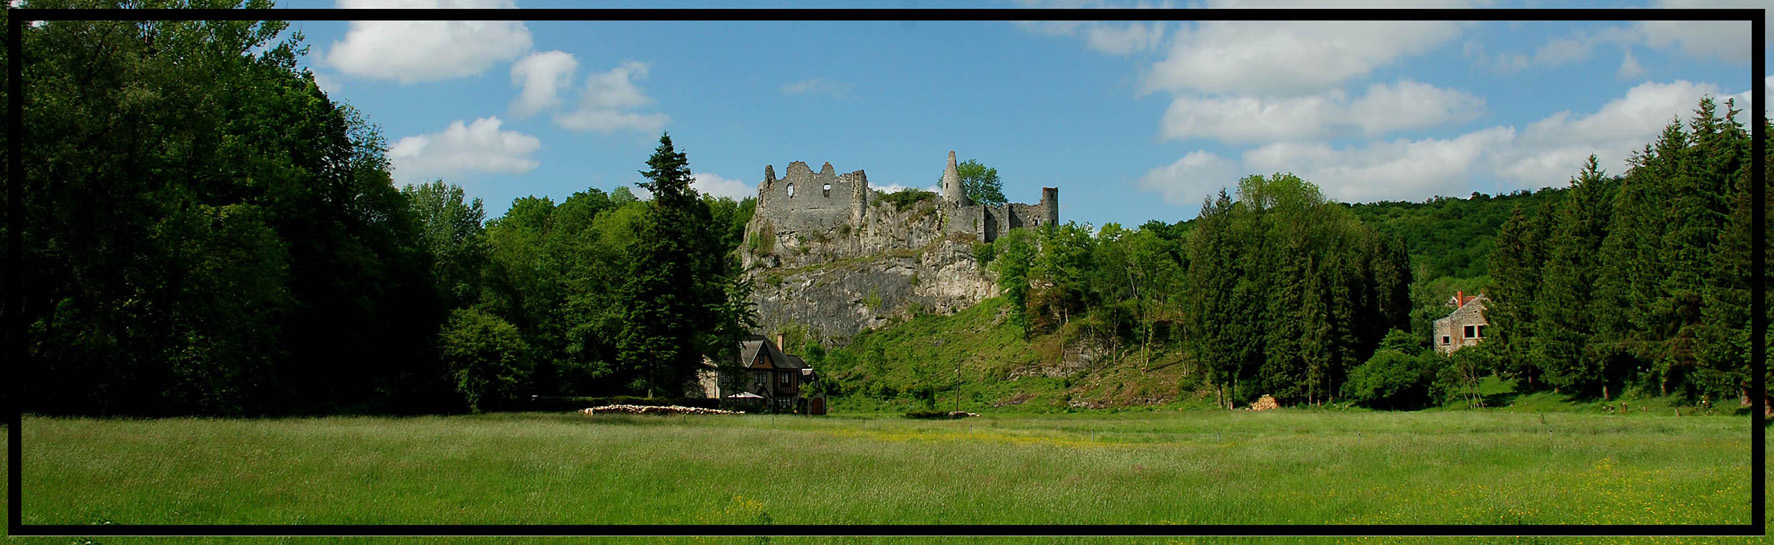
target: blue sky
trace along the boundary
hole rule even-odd
[[[490,217],[502,214],[516,196],[545,195],[559,200],[578,190],[633,185],[664,129],[689,159],[700,190],[735,197],[754,195],[767,163],[781,172],[790,161],[832,164],[840,173],[862,169],[876,188],[934,186],[950,150],[998,169],[1013,202],[1035,202],[1043,185],[1060,187],[1062,220],[1130,225],[1193,218],[1203,198],[1249,173],[1294,172],[1341,201],[1412,200],[1564,185],[1590,152],[1612,173],[1675,115],[1686,116],[1701,95],[1748,99],[1750,41],[1748,23],[1671,22],[1119,22],[333,22],[295,22],[311,48],[307,63],[330,95],[363,111],[387,138],[398,184],[443,178],[484,199]],[[416,6],[556,7],[548,3],[504,0],[339,0],[339,6]],[[292,7],[328,7],[333,3],[295,2]]]

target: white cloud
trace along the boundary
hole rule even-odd
[[[1296,95],[1315,92],[1370,73],[1407,55],[1426,53],[1458,36],[1463,24],[1450,22],[1394,21],[1322,22],[1291,21],[1211,21],[1176,31],[1167,57],[1153,66],[1146,77],[1145,90],[1194,90],[1211,93],[1245,93]]]
[[[1144,51],[1157,49],[1162,42],[1166,26],[1161,22],[1140,23],[1136,22],[1123,27],[1109,24],[1098,23],[1085,26],[1083,32],[1087,46],[1094,50],[1110,54],[1127,55]]]
[[[1089,49],[1111,55],[1125,55],[1159,49],[1166,31],[1166,25],[1162,22],[1136,22],[1123,24],[1119,23],[1070,21],[1047,21],[1041,22],[1023,21],[1018,23],[1019,27],[1041,34],[1060,36],[1080,36]]]
[[[1644,21],[1637,24],[1648,46],[1667,49],[1679,49],[1691,57],[1704,59],[1711,58],[1734,63],[1745,63],[1749,61],[1751,53],[1749,46],[1751,34],[1750,22],[1741,21]]]
[[[1115,55],[1126,55],[1160,48],[1167,26],[1162,22],[1147,22],[1117,23],[1094,21],[1019,21],[1015,24],[1024,30],[1051,36],[1081,37],[1088,48],[1100,52]],[[1024,7],[1051,8],[1099,8],[1170,9],[1173,4],[1168,0],[1159,3],[1139,2],[1130,6],[1094,0],[1017,0]]]
[[[1644,76],[1647,72],[1637,60],[1629,48],[1625,53],[1621,64],[1616,74],[1619,79],[1626,80],[1636,79]]]
[[[1554,37],[1537,49],[1533,55],[1501,55],[1496,59],[1494,68],[1504,72],[1512,72],[1536,66],[1552,67],[1588,59],[1596,47],[1605,44],[1642,45],[1665,50],[1678,50],[1692,58],[1746,64],[1750,59],[1751,26],[1747,21],[1640,21],[1625,25],[1576,31],[1566,36]],[[1662,0],[1657,3],[1659,8],[1769,8],[1769,0]],[[1643,71],[1627,50],[1630,65]],[[1624,62],[1620,73],[1634,73]],[[1629,79],[1637,76],[1621,76]]]
[[[1175,163],[1149,171],[1141,181],[1141,188],[1161,194],[1167,201],[1186,206],[1198,205],[1201,199],[1236,181],[1240,173],[1292,172],[1319,186],[1327,196],[1341,201],[1418,200],[1437,195],[1463,195],[1474,190],[1475,180],[1496,180],[1508,189],[1532,189],[1564,186],[1592,153],[1607,173],[1623,173],[1631,153],[1652,141],[1667,123],[1688,117],[1703,95],[1721,96],[1715,85],[1683,81],[1642,83],[1586,115],[1561,110],[1523,127],[1495,126],[1449,138],[1402,139],[1338,148],[1319,142],[1274,142],[1243,152],[1238,162],[1203,151],[1191,153]]]
[[[1499,150],[1496,156],[1498,175],[1529,188],[1559,185],[1568,180],[1590,153],[1597,154],[1600,165],[1609,172],[1622,172],[1629,154],[1654,139],[1663,128],[1676,119],[1688,117],[1703,95],[1719,95],[1716,85],[1677,80],[1669,83],[1647,82],[1631,88],[1623,97],[1610,101],[1592,114],[1578,117],[1566,110],[1527,125],[1508,149]]]
[[[1368,135],[1375,136],[1391,131],[1417,129],[1471,120],[1482,114],[1485,108],[1485,101],[1477,96],[1451,89],[1445,89],[1407,79],[1403,79],[1391,85],[1380,83],[1370,85],[1365,95],[1349,106],[1347,121]]]
[[[1376,136],[1392,131],[1415,129],[1474,119],[1484,111],[1484,99],[1462,92],[1404,79],[1391,84],[1381,83],[1370,85],[1362,97],[1352,101],[1340,90],[1298,97],[1273,99],[1250,95],[1223,97],[1180,96],[1173,101],[1162,119],[1161,132],[1166,139],[1211,138],[1226,142],[1252,142],[1317,139],[1348,129],[1359,130],[1363,135]]]
[[[1439,194],[1447,194],[1451,188],[1458,188],[1473,175],[1488,149],[1508,143],[1514,136],[1513,128],[1495,127],[1448,139],[1401,140],[1376,143],[1360,148],[1336,150],[1324,144],[1277,143],[1246,152],[1243,159],[1248,169],[1263,172],[1292,172],[1319,186],[1327,197],[1346,202],[1361,202],[1386,199],[1416,200]]]
[[[1167,109],[1161,123],[1161,134],[1168,139],[1212,138],[1227,142],[1245,142],[1290,139],[1310,139],[1324,136],[1334,115],[1331,111],[1341,99],[1340,92],[1288,99],[1268,100],[1249,95],[1223,98],[1178,96]]]
[[[394,143],[386,154],[395,167],[394,173],[397,180],[403,183],[419,183],[440,177],[463,173],[478,172],[523,173],[534,169],[540,164],[530,156],[542,147],[538,138],[513,131],[500,130],[502,122],[496,117],[480,118],[467,124],[460,120],[454,121],[442,132],[405,137]]]
[[[339,99],[338,95],[343,88],[342,84],[334,77],[328,74],[317,71],[312,71],[316,85],[323,91],[329,95],[333,101],[337,102]]]
[[[606,72],[590,75],[586,81],[582,102],[585,107],[611,109],[642,107],[652,102],[633,82],[635,77],[646,78],[649,68],[649,64],[626,60],[623,64]]]
[[[1634,25],[1644,38],[1646,44],[1658,48],[1678,49],[1695,58],[1712,58],[1735,63],[1747,63],[1750,59],[1751,23],[1744,21],[1643,21]],[[1659,0],[1658,8],[1771,8],[1767,0]]]
[[[693,174],[692,187],[700,193],[731,198],[735,200],[741,200],[747,197],[756,197],[757,189],[753,185],[740,180],[727,179],[715,174],[703,172]]]
[[[516,58],[531,47],[532,37],[523,23],[503,21],[353,21],[342,41],[335,41],[324,56],[326,63],[344,73],[360,77],[397,80],[403,84],[468,76],[480,73],[497,63]],[[513,0],[339,0],[339,8],[383,7],[416,8],[514,8]]]
[[[593,74],[586,79],[577,110],[570,113],[558,114],[555,118],[556,123],[571,130],[607,132],[624,129],[631,129],[651,132],[661,130],[670,119],[667,115],[660,113],[640,113],[627,111],[651,104],[653,100],[634,84],[634,79],[646,77],[650,65],[634,61],[627,61],[609,71]]]
[[[554,120],[564,128],[577,131],[590,131],[611,132],[624,129],[631,129],[646,132],[656,132],[661,130],[669,120],[668,116],[658,113],[644,114],[611,110],[586,109],[558,116]]]
[[[1220,189],[1234,187],[1244,171],[1233,161],[1203,150],[1192,152],[1175,162],[1149,171],[1139,181],[1139,186],[1144,189],[1160,193],[1167,202],[1186,207],[1198,207],[1206,197],[1217,194]]]
[[[1637,31],[1626,27],[1606,27],[1598,29],[1580,29],[1568,35],[1551,38],[1544,44],[1537,48],[1532,56],[1519,54],[1501,55],[1496,59],[1495,69],[1502,72],[1516,72],[1534,67],[1556,67],[1588,59],[1592,56],[1595,49],[1603,45],[1623,45],[1640,41],[1640,35]]]
[[[809,79],[783,86],[780,90],[785,94],[823,94],[835,97],[844,96],[854,85],[850,83],[826,80],[818,77]]]
[[[514,63],[511,69],[511,80],[514,85],[521,85],[521,93],[509,104],[513,115],[520,118],[532,116],[546,109],[557,108],[560,104],[560,92],[571,85],[572,76],[577,67],[577,62],[572,55],[561,51],[551,51],[540,53],[533,53]]]

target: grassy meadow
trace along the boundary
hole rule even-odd
[[[1749,455],[1745,418],[1464,411],[1381,413],[1284,410],[1267,413],[1188,411],[1078,415],[994,415],[955,421],[913,421],[886,415],[685,417],[587,416],[537,413],[403,418],[355,417],[249,420],[119,420],[27,418],[23,426],[25,522],[47,524],[630,524],[1586,524],[1739,524],[1747,521]]]

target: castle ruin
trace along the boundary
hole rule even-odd
[[[805,162],[795,161],[786,166],[785,178],[777,178],[772,166],[765,165],[765,178],[759,187],[756,208],[756,216],[772,223],[778,232],[823,232],[845,225],[863,225],[875,195],[868,185],[866,174],[861,170],[839,175],[828,162],[816,174]],[[943,235],[970,234],[979,242],[989,242],[1017,227],[1035,227],[1058,224],[1058,188],[1044,187],[1038,204],[1010,203],[995,205],[973,203],[966,195],[958,173],[955,152],[950,151],[941,180],[939,211],[946,219]]]
[[[758,311],[760,335],[796,327],[820,341],[841,345],[860,331],[887,326],[893,320],[925,313],[950,314],[1000,293],[988,269],[974,256],[978,243],[992,241],[1015,228],[1053,225],[1058,223],[1057,188],[1044,188],[1038,205],[1014,203],[992,206],[969,202],[961,183],[954,152],[950,152],[937,195],[910,201],[885,199],[886,194],[870,188],[863,170],[839,175],[828,162],[816,173],[805,162],[790,162],[781,179],[770,165],[758,189],[755,212],[747,226],[740,255],[745,274],[756,284],[751,299]]]

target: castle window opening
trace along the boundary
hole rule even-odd
[[[787,193],[788,197],[792,199],[795,194],[795,188],[792,183],[787,185]]]
[[[823,197],[830,197],[831,184],[827,183],[823,185]]]

